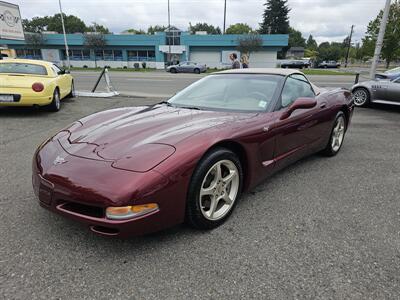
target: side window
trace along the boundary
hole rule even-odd
[[[313,90],[310,84],[305,77],[299,74],[293,74],[287,78],[281,94],[281,108],[287,107],[293,103],[297,98],[304,97],[309,97],[313,98],[315,95]]]

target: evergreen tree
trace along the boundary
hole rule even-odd
[[[306,44],[306,48],[312,50],[316,50],[318,48],[318,44],[317,43],[314,39],[312,35],[310,34],[307,40]]]
[[[273,34],[289,34],[289,18],[288,13],[290,12],[290,8],[287,5],[287,0],[267,0],[265,4],[264,3],[265,9],[263,15],[263,21],[260,25],[260,34],[266,34],[270,33]]]

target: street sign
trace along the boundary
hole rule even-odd
[[[24,40],[24,34],[21,17],[18,5],[13,4],[1,1],[0,2],[0,39],[19,40]]]

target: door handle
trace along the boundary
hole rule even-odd
[[[324,102],[320,104],[320,108],[325,108],[326,106],[326,102]]]

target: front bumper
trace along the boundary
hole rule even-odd
[[[160,173],[153,171],[139,173],[115,169],[107,162],[81,158],[70,155],[63,151],[58,142],[51,140],[36,153],[33,162],[32,182],[34,191],[38,198],[41,206],[51,211],[84,224],[94,233],[105,236],[127,237],[141,235],[161,230],[183,222],[185,205],[185,197],[186,191],[179,189]],[[105,217],[105,209],[110,206],[139,205],[137,204],[157,203],[160,209],[136,218],[125,220],[111,220]],[[65,163],[57,164],[57,157],[64,157]]]

